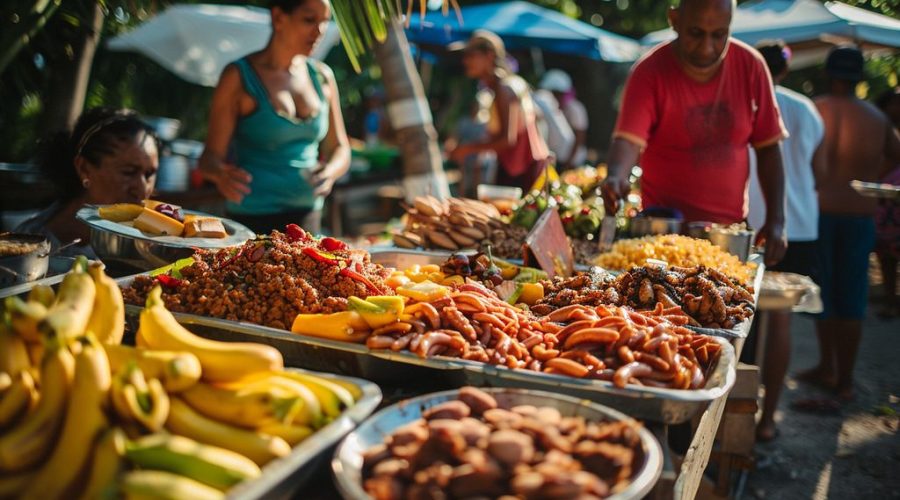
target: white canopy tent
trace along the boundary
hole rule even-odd
[[[215,86],[222,71],[227,64],[245,55],[263,48],[268,41],[271,31],[270,14],[268,9],[255,7],[202,4],[176,4],[129,32],[111,39],[106,46],[111,50],[140,52],[187,81],[209,87]],[[332,22],[311,56],[322,59],[341,38],[336,25]]]
[[[836,1],[820,2],[816,0],[754,0],[740,5],[735,12],[732,23],[732,36],[752,45],[767,39],[779,39],[789,44],[794,52],[792,67],[805,67],[823,61],[832,46],[844,43],[855,43],[867,53],[892,52],[900,48],[900,20],[855,7]],[[649,46],[674,38],[674,33],[670,28],[648,34],[641,41],[642,45]]]

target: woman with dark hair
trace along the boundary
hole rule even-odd
[[[59,200],[17,228],[18,232],[39,233],[47,236],[53,248],[80,238],[82,243],[71,248],[67,254],[84,254],[95,258],[93,251],[87,244],[89,237],[88,227],[75,219],[76,212],[85,204],[140,203],[150,195],[153,189],[159,162],[157,141],[151,129],[142,122],[137,113],[131,110],[100,107],[83,112],[72,131],[59,132],[41,145],[40,166],[57,183]]]
[[[450,158],[460,164],[470,155],[492,150],[497,153],[498,167],[497,184],[520,187],[527,191],[544,170],[549,154],[546,144],[537,130],[535,108],[527,82],[508,69],[505,59],[506,53],[502,40],[495,34],[486,30],[476,30],[464,46],[463,62],[467,76],[479,80],[495,94],[488,126],[490,137],[486,142],[463,144],[449,152]]]
[[[318,232],[324,197],[329,194],[334,184],[349,168],[350,149],[341,112],[335,78],[329,66],[308,57],[325,31],[331,15],[329,3],[324,0],[272,0],[271,5],[272,35],[266,47],[227,66],[223,72],[213,95],[207,140],[199,165],[206,179],[214,183],[227,201],[227,215],[261,234],[275,228],[282,229],[287,223],[298,223],[310,232]],[[229,147],[233,147],[234,163],[229,159]]]

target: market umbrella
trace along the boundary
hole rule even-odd
[[[509,49],[539,48],[547,52],[581,56],[592,59],[613,62],[632,62],[640,56],[641,47],[635,40],[609,32],[551,10],[523,1],[512,1],[462,7],[461,12],[463,20],[461,25],[456,15],[446,16],[439,11],[426,14],[423,21],[418,15],[411,16],[407,36],[410,42],[425,45],[445,46],[455,41],[466,40],[475,29],[489,29],[501,37]]]
[[[269,9],[254,7],[201,4],[176,4],[129,32],[111,39],[106,46],[111,50],[141,52],[188,82],[210,87],[215,86],[222,71],[228,63],[264,47],[271,33]],[[328,29],[311,56],[321,59],[339,40],[339,33],[334,23],[330,23]]]
[[[766,39],[779,39],[791,45],[795,55],[792,65],[800,67],[822,61],[832,45],[852,42],[858,44],[865,52],[890,51],[900,47],[900,20],[834,1],[822,3],[815,0],[754,0],[740,5],[735,12],[732,23],[732,36],[750,44],[755,44]],[[675,34],[670,28],[648,34],[640,42],[646,46],[653,45],[674,38]]]

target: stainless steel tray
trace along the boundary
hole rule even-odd
[[[755,313],[732,329],[717,328],[688,327],[693,330],[702,334],[730,339],[746,339],[750,332],[752,324],[756,316]],[[762,284],[763,276],[765,272],[765,266],[762,255],[753,253],[747,261],[757,264],[757,271],[753,281],[754,293],[754,302],[757,312],[759,311],[760,295]]]
[[[228,498],[237,499],[290,498],[305,485],[317,468],[318,464],[327,459],[331,450],[350,432],[371,415],[381,401],[383,395],[377,385],[362,379],[317,372],[316,375],[336,380],[341,380],[355,384],[362,390],[363,395],[353,406],[344,411],[341,416],[292,449],[291,454],[267,464],[262,470],[263,474],[260,478],[243,483],[228,491]],[[303,373],[307,370],[289,368]]]
[[[393,431],[403,425],[420,418],[424,410],[440,403],[457,398],[458,390],[451,390],[427,395],[407,400],[381,410],[348,435],[335,453],[332,466],[336,486],[345,499],[352,500],[371,499],[362,488],[362,456],[365,450],[382,442]],[[597,404],[571,397],[547,392],[522,389],[485,389],[496,398],[501,405],[506,407],[525,404],[540,406],[551,406],[557,409],[565,416],[581,416],[593,420],[617,421],[627,419],[625,414]],[[632,482],[626,489],[608,498],[618,500],[642,498],[651,491],[661,473],[663,460],[661,447],[656,439],[645,427],[638,432],[644,449],[645,460]]]
[[[607,381],[580,379],[525,370],[517,370],[454,358],[438,357],[422,358],[412,353],[370,349],[364,345],[341,342],[294,334],[287,331],[244,322],[238,322],[174,312],[179,321],[197,335],[223,341],[251,341],[271,345],[281,352],[287,365],[356,376],[383,384],[405,385],[412,380],[427,380],[436,388],[470,385],[482,387],[515,387],[541,389],[572,395],[612,406],[636,418],[669,424],[681,423],[688,420],[712,401],[727,394],[734,383],[736,361],[733,347],[724,338],[714,337],[721,346],[721,356],[709,376],[705,388],[697,390],[682,390],[632,386],[622,389]],[[141,308],[128,304],[125,315],[132,322],[136,321]]]

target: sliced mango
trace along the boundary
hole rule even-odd
[[[440,298],[449,295],[451,289],[428,280],[417,283],[411,283],[397,288],[397,293],[403,296],[408,297],[414,300],[422,302],[429,302]]]
[[[530,306],[536,303],[544,297],[544,290],[542,285],[538,283],[520,283],[519,286],[521,291],[520,292],[517,302],[526,304]]]

